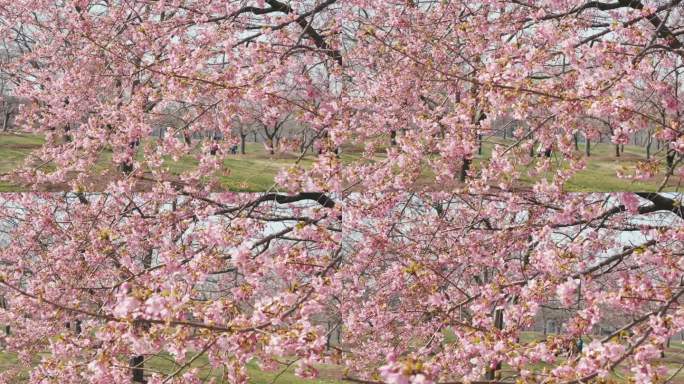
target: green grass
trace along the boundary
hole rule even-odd
[[[657,362],[668,367],[668,375],[674,374],[684,362],[684,342],[677,340],[671,340],[670,346],[665,351],[665,357],[659,359]],[[546,337],[542,332],[524,331],[520,333],[519,342],[522,346],[533,342],[541,342],[548,337],[554,337],[558,335],[549,333]],[[611,372],[610,379],[616,383],[630,383],[624,377],[631,375],[629,368],[629,362],[625,362],[618,366],[615,372]],[[525,368],[533,372],[541,372],[546,369],[549,370],[553,369],[554,365],[540,362],[536,363],[530,364]],[[511,381],[506,379],[518,374],[510,366],[504,365],[501,371],[502,381]],[[444,334],[446,344],[456,342],[456,338],[451,330],[445,329]],[[684,384],[684,369],[673,378],[670,383],[679,384]],[[583,336],[585,349],[592,338],[597,336]],[[560,355],[558,362],[564,362],[566,357]]]
[[[294,164],[298,154],[289,153],[272,156],[267,153],[261,143],[246,143],[246,154],[230,155],[225,161],[225,174],[218,175],[222,187],[232,191],[262,191],[271,187],[274,183],[274,177],[282,168],[286,168]],[[5,174],[21,166],[24,160],[32,151],[37,149],[43,144],[43,140],[38,136],[26,134],[0,134],[0,174]],[[165,163],[169,171],[176,175],[182,172],[191,170],[197,166],[198,162],[193,156],[187,156],[174,163],[171,158],[165,158]],[[105,172],[112,169],[111,161],[112,155],[111,150],[104,150],[100,155],[99,160],[94,166],[94,170],[99,173]],[[0,181],[0,192],[12,192],[21,190],[21,187]],[[313,161],[313,155],[309,154],[300,161],[301,166],[309,166]]]
[[[0,174],[4,174],[16,168],[30,152],[42,145],[43,141],[40,137],[33,135],[0,134]],[[17,187],[0,180],[0,192],[8,192],[15,191]]]
[[[8,370],[11,368],[15,367],[18,363],[18,359],[16,355],[12,353],[2,352],[0,352],[0,372],[3,372]]]
[[[320,376],[315,379],[305,379],[297,377],[294,373],[294,364],[287,368],[283,366],[275,372],[267,372],[260,369],[256,361],[248,362],[246,367],[250,383],[257,384],[330,384],[342,383],[343,370],[340,366],[321,365],[317,366]],[[665,352],[665,357],[659,359],[657,362],[668,367],[668,375],[675,373],[684,362],[684,342],[677,340],[672,340],[670,345]],[[176,371],[179,366],[165,353],[150,358],[144,363],[147,374],[155,372],[167,375]],[[196,368],[203,379],[213,377],[217,379],[217,383],[221,383],[222,371],[211,368],[206,356],[201,356],[192,363],[187,369]],[[613,383],[629,383],[624,377],[632,374],[629,370],[629,362],[624,362],[611,374],[610,379]],[[18,360],[15,354],[0,351],[0,372],[16,366]],[[540,332],[521,332],[519,342],[524,345],[534,342],[541,342],[547,337]],[[525,368],[531,371],[540,373],[545,370],[553,369],[554,365],[546,363],[532,363]],[[502,380],[508,380],[518,374],[508,366],[504,365],[500,373]],[[456,341],[454,334],[449,330],[445,330],[445,343],[452,343]],[[684,371],[677,374],[670,383],[684,384]],[[39,360],[48,354],[39,354],[33,360],[34,364],[38,364]],[[585,336],[585,348],[589,343],[592,336]],[[27,380],[27,373],[24,373],[20,379],[19,383]],[[562,354],[557,362],[564,362],[566,357]],[[193,357],[192,353],[188,353],[188,358]],[[555,337],[555,334],[549,334],[548,337]]]
[[[283,367],[273,372],[268,372],[261,370],[256,361],[248,362],[246,367],[250,383],[257,384],[331,384],[340,383],[341,370],[337,367],[325,366],[318,366],[320,377],[315,379],[306,379],[298,377],[294,374],[294,364],[289,367]],[[147,359],[144,366],[146,376],[155,373],[167,375],[175,372],[179,367],[167,354],[161,354]],[[197,369],[200,378],[215,378],[217,383],[224,383],[221,379],[223,371],[219,369],[212,369],[206,356],[201,356],[179,374],[180,375],[190,369]],[[19,362],[16,354],[0,351],[0,372],[16,367]],[[22,372],[18,383],[28,381],[28,372]],[[37,355],[33,362],[37,365],[42,355]],[[188,353],[188,358],[192,358],[193,354]]]
[[[591,156],[587,162],[587,168],[577,174],[566,184],[569,190],[586,192],[595,190],[591,186],[601,185],[601,190],[616,191],[649,191],[656,190],[664,179],[662,174],[646,181],[621,179],[616,176],[616,172],[621,168],[625,168],[630,172],[634,169],[638,162],[646,160],[646,152],[644,147],[629,145],[624,145],[624,151],[619,158],[615,156],[615,146],[611,144],[592,144]],[[668,183],[665,190],[669,191],[678,189],[680,180],[674,176]],[[652,145],[652,153],[656,152],[655,145]],[[580,151],[585,150],[580,145]],[[660,169],[665,169],[663,164]],[[658,154],[661,158],[663,154]]]
[[[646,151],[643,147],[631,145],[624,145],[624,151],[619,158],[615,156],[615,145],[607,143],[591,143],[591,157],[586,157],[584,153],[584,144],[580,142],[579,152],[586,159],[587,167],[576,173],[565,185],[565,190],[569,192],[623,191],[654,191],[658,189],[664,177],[664,165],[660,166],[661,174],[647,180],[631,180],[617,177],[617,171],[623,169],[627,174],[632,173],[638,162],[646,160]],[[682,180],[672,176],[664,190],[669,191],[678,190]],[[489,157],[494,144],[490,142],[483,145],[483,155],[477,158],[481,160]],[[551,161],[558,166],[565,163],[554,154]],[[511,142],[497,138],[491,141],[509,145]],[[522,181],[529,185],[532,181],[529,177],[523,176]],[[546,176],[551,177],[556,170],[552,170]],[[651,151],[653,155],[656,151],[654,144]],[[657,156],[662,157],[661,152]]]
[[[619,158],[615,157],[613,144],[592,144],[592,156],[587,159],[587,168],[574,175],[564,186],[568,192],[605,191],[655,191],[660,185],[663,179],[662,174],[644,182],[617,178],[616,173],[619,169],[633,170],[638,161],[645,160],[645,148],[625,144],[624,152]],[[224,164],[224,172],[217,175],[222,189],[234,191],[261,191],[271,188],[274,183],[274,176],[282,169],[291,166],[297,157],[295,153],[268,155],[261,143],[247,143],[245,155],[229,155]],[[0,134],[0,174],[4,174],[20,166],[27,155],[42,145],[43,141],[39,136],[24,134]],[[182,172],[190,170],[197,166],[197,160],[192,156],[187,156],[175,162],[168,158],[164,160],[170,174],[177,175]],[[487,138],[483,146],[483,154],[475,158],[474,168],[491,156],[491,151],[495,142],[506,145],[512,141],[495,138]],[[111,162],[111,151],[105,150],[100,154],[100,158],[93,169],[99,173],[113,172]],[[340,158],[343,163],[349,163],[359,159],[361,150],[359,146],[343,147]],[[426,168],[418,183],[427,186],[434,184],[434,175]],[[21,187],[0,181],[0,192],[20,191]],[[673,176],[664,190],[670,191],[679,189],[679,184],[683,181]],[[310,167],[314,160],[314,155],[309,154],[300,161],[301,166]],[[523,174],[519,187],[526,188],[534,181]],[[385,158],[384,148],[379,148],[374,161]],[[554,154],[553,163],[559,166],[565,163]],[[580,152],[584,154],[584,146],[580,143]],[[551,177],[555,171],[551,171],[545,177]],[[106,181],[108,177],[102,177],[100,183]],[[56,190],[65,187],[55,186]],[[652,151],[656,152],[654,145]]]
[[[630,145],[624,145],[624,152],[620,157],[616,157],[614,144],[607,143],[591,143],[591,156],[587,158],[585,154],[584,143],[580,143],[578,153],[587,160],[587,168],[577,173],[564,185],[567,192],[626,191],[654,191],[658,189],[663,179],[664,165],[659,168],[660,174],[648,180],[635,181],[617,177],[617,171],[623,169],[628,174],[633,172],[638,162],[646,159],[645,147]],[[476,155],[473,162],[472,169],[477,170],[491,155],[494,145],[499,144],[505,146],[513,144],[512,140],[499,137],[487,137],[483,142],[482,155]],[[521,173],[521,177],[516,188],[527,189],[530,185],[541,177],[551,178],[555,173],[557,168],[566,165],[567,161],[559,158],[557,153],[554,153],[551,160],[555,168],[543,175],[532,179],[526,173],[526,168],[522,165],[517,168]],[[357,145],[345,147],[342,157],[342,162],[348,162],[358,158],[363,146]],[[416,185],[427,186],[434,185],[434,174],[431,169],[425,167]],[[680,189],[679,184],[684,181],[672,176],[663,191],[671,191]],[[374,160],[385,158],[385,147],[379,145],[376,149],[377,156]],[[650,152],[659,158],[663,157],[662,150],[658,154],[654,143]]]
[[[306,384],[326,384],[337,383],[341,382],[330,377],[339,373],[330,367],[320,366],[321,370],[321,378],[311,379],[305,379],[298,377],[294,374],[294,364],[287,368],[284,366],[280,369],[274,372],[266,372],[260,369],[256,361],[252,361],[247,364],[247,369],[250,383],[259,384],[266,384],[273,383],[275,379],[275,384],[293,384],[297,383]],[[147,368],[167,375],[175,371],[179,368],[170,358],[163,356],[159,356],[150,359],[146,364]],[[215,377],[219,383],[223,372],[220,370],[212,369],[206,356],[201,356],[188,368],[197,368],[201,377]],[[280,372],[286,368],[282,374]]]

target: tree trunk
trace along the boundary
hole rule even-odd
[[[391,146],[395,146],[397,145],[396,136],[396,130],[392,130],[390,133],[390,142]]]
[[[666,356],[665,352],[666,348],[670,348],[670,344],[671,340],[669,337],[664,345],[663,344],[663,349],[661,351],[661,358],[665,358]]]
[[[241,141],[240,145],[241,149],[241,154],[243,154],[243,156],[246,152],[245,151],[246,139],[247,135],[245,134],[241,134],[240,137]]]
[[[82,324],[81,320],[75,320],[72,322],[70,321],[66,322],[66,328],[72,331],[76,334],[78,335],[80,334],[82,330],[81,325]]]
[[[146,380],[144,378],[144,355],[136,355],[131,357],[129,361],[129,366],[131,369],[131,374],[132,382],[137,383],[146,383]],[[147,270],[147,269],[151,268],[152,260],[152,251],[150,250],[142,259],[143,268]],[[147,330],[148,326],[143,329]]]
[[[121,165],[121,171],[125,174],[129,174],[133,172],[133,164],[135,156],[136,149],[139,145],[140,141],[141,140],[137,139],[133,141],[132,140],[129,144],[130,149],[131,148],[133,153],[132,158]]]
[[[494,327],[499,330],[502,330],[504,325],[503,318],[503,309],[496,309],[494,315]],[[488,369],[485,375],[485,380],[496,380],[496,372],[502,368],[501,362],[492,367],[493,368]]]
[[[646,144],[646,159],[649,160],[650,160],[650,153],[652,142],[652,136],[649,134]]]
[[[620,146],[621,145],[617,144],[615,146],[615,155],[616,157],[620,157]]]
[[[131,374],[132,382],[137,383],[145,383],[143,366],[144,364],[144,356],[139,355],[131,358],[129,362],[129,366],[131,367]]]
[[[133,158],[129,159],[131,160],[128,160],[122,164],[121,165],[121,170],[123,173],[128,175],[129,174],[133,172]],[[134,143],[132,142],[128,144],[130,147],[134,147]]]
[[[0,308],[2,308],[4,310],[9,310],[9,307],[6,299],[4,296],[0,296]],[[11,334],[10,325],[7,325],[3,328],[5,328],[5,334],[8,336]]]
[[[589,157],[591,156],[590,151],[591,153],[591,142],[589,138],[586,138],[585,147],[585,152],[587,157]]]
[[[466,182],[465,181],[467,177],[467,173],[470,167],[471,160],[469,159],[464,158],[459,177],[459,181],[464,182]]]
[[[299,145],[299,152],[302,153],[305,151],[306,145],[306,134],[304,130],[301,135],[301,137]]]
[[[9,121],[11,114],[10,112],[5,112],[3,118],[3,126],[2,131],[5,132],[9,130]]]
[[[579,138],[578,137],[579,135],[576,131],[573,135],[574,144],[576,152],[577,151],[579,151],[579,141],[578,143]]]
[[[70,131],[70,126],[68,123],[65,127],[65,130],[64,139],[66,143],[72,142],[73,139],[71,134],[69,133]]]
[[[478,155],[482,155],[482,138],[483,140],[482,134],[478,134]]]
[[[670,176],[673,174],[673,169],[675,156],[676,152],[672,149],[668,149],[667,151],[666,160],[666,165],[667,167],[666,174]]]

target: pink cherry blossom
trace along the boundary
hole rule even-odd
[[[630,212],[637,213],[640,205],[639,198],[635,194],[631,193],[620,193],[619,196],[621,203],[625,205],[626,209]]]
[[[139,309],[141,305],[140,301],[135,298],[131,297],[126,297],[117,304],[113,311],[113,314],[118,317],[126,317],[134,313]]]
[[[558,298],[563,305],[568,306],[572,305],[576,300],[576,296],[579,285],[579,280],[575,279],[569,279],[563,283],[558,285],[556,291]]]

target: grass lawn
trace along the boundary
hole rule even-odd
[[[43,141],[40,137],[33,135],[0,134],[0,174],[6,173],[17,167],[30,152],[42,145]],[[11,185],[4,181],[0,181],[0,192],[7,192],[16,191],[17,187]]]
[[[616,176],[616,171],[624,167],[631,173],[638,161],[643,161],[647,158],[645,148],[639,146],[629,145],[624,145],[624,151],[619,158],[615,156],[615,146],[611,144],[592,144],[592,156],[588,158],[587,168],[575,175],[568,183],[568,188],[574,191],[592,191],[592,185],[602,185],[602,190],[619,191],[652,191],[658,188],[663,180],[663,175],[657,176],[650,180],[642,181],[634,181],[621,179]],[[672,177],[669,181],[665,190],[671,191],[681,189],[680,184],[684,181],[676,177]],[[651,153],[655,153],[655,145],[653,145]],[[663,153],[658,153],[659,159]],[[579,150],[583,150],[582,145]],[[664,169],[664,163],[661,168]]]
[[[586,168],[574,175],[565,185],[565,190],[569,192],[625,191],[632,191],[637,192],[657,190],[664,179],[664,175],[658,175],[648,180],[633,180],[618,178],[617,170],[626,169],[627,174],[632,173],[638,162],[646,160],[646,152],[644,147],[629,145],[624,145],[624,151],[619,158],[615,156],[615,145],[607,143],[591,143],[591,157],[586,157],[584,153],[584,144],[580,142],[579,151],[586,160],[587,164]],[[483,154],[477,157],[475,162],[481,161],[490,157],[493,146],[497,143],[510,146],[511,141],[498,138],[494,138],[483,144]],[[663,191],[679,191],[684,180],[676,177],[671,177]],[[557,167],[564,162],[554,153],[551,160]],[[524,176],[522,181],[527,184],[531,183],[530,179]],[[551,170],[547,176],[551,177],[556,170]],[[652,154],[656,152],[655,145],[651,149]],[[662,153],[658,153],[658,158],[662,157]]]
[[[677,373],[669,383],[674,384],[684,384],[684,369],[677,372],[684,363],[684,343],[677,336],[677,340],[671,340],[670,346],[665,351],[665,356],[657,362],[668,367],[668,376]],[[618,366],[616,370],[610,375],[608,383],[610,382],[624,384],[631,383],[625,376],[631,376],[630,367],[628,362],[624,362]],[[540,332],[523,331],[520,335],[520,344],[526,344],[543,341],[546,337]],[[545,363],[534,363],[526,367],[529,371],[542,373],[545,370],[551,370],[555,366]],[[505,364],[501,371],[501,379],[505,381],[512,381],[510,378],[518,373]],[[445,341],[448,343],[455,341],[455,337],[452,332],[447,330],[445,333]],[[585,348],[589,344],[591,337],[584,336]],[[548,337],[553,337],[557,335],[548,333]],[[561,356],[559,361],[563,361],[567,358]]]
[[[274,177],[280,169],[293,165],[299,154],[286,153],[273,156],[269,155],[261,143],[246,143],[246,154],[231,155],[224,162],[227,175],[219,175],[219,179],[223,187],[232,191],[263,191],[271,187],[274,183]],[[0,134],[0,174],[4,174],[20,166],[27,155],[32,151],[39,148],[43,144],[43,140],[39,136],[26,134]],[[189,170],[197,166],[197,160],[190,155],[175,162],[168,158],[169,171],[174,174]],[[111,151],[104,150],[94,169],[101,172],[111,168]],[[21,187],[0,181],[0,192],[13,192],[21,190]],[[308,154],[299,163],[306,167],[313,163],[313,154]]]
[[[315,379],[303,379],[294,375],[294,365],[274,372],[267,372],[260,369],[255,361],[248,363],[247,368],[250,383],[259,384],[338,384],[343,383],[343,370],[340,366],[318,365],[319,377]],[[665,356],[657,362],[668,367],[668,375],[676,374],[669,383],[676,384],[684,384],[684,369],[677,372],[684,363],[684,343],[679,340],[672,340],[670,346],[665,351]],[[165,374],[170,374],[180,367],[164,353],[149,359],[145,363],[146,375],[154,372]],[[219,384],[223,371],[212,369],[206,356],[202,356],[191,364],[189,368],[197,368],[201,378],[216,378]],[[625,362],[618,366],[616,370],[612,372],[607,383],[613,383],[626,384],[631,382],[625,377],[631,375],[629,363]],[[15,354],[0,351],[0,373],[16,365],[18,361]],[[543,341],[545,337],[541,332],[521,332],[519,343],[524,344]],[[543,374],[543,372],[553,369],[554,365],[545,363],[534,363],[526,367],[530,371]],[[502,381],[513,381],[513,377],[518,373],[505,364],[500,372]],[[452,332],[445,330],[445,343],[454,343],[455,338]],[[42,355],[37,355],[34,360],[37,365]],[[589,343],[590,337],[585,337],[585,348]],[[558,358],[561,363],[567,358],[562,355]],[[20,379],[27,380],[27,374]],[[192,353],[189,353],[188,358],[192,358]],[[554,337],[554,333],[547,336]]]
[[[592,156],[588,158],[586,169],[579,172],[565,184],[568,192],[607,191],[656,191],[663,179],[662,174],[649,180],[635,181],[617,178],[616,171],[625,168],[632,170],[639,160],[645,160],[645,148],[625,144],[624,152],[619,158],[615,157],[613,144],[592,144]],[[285,168],[294,163],[299,154],[293,153],[277,154],[273,157],[267,153],[261,143],[247,143],[245,155],[230,155],[224,162],[226,174],[218,175],[222,188],[233,191],[265,191],[274,185],[274,177],[280,169]],[[0,175],[18,167],[29,153],[41,146],[43,141],[39,136],[24,134],[0,134]],[[168,169],[173,175],[197,167],[197,160],[190,155],[175,162],[168,159]],[[474,169],[490,156],[494,143],[510,144],[510,141],[495,137],[487,138],[483,146],[483,154],[475,158]],[[359,158],[361,149],[356,146],[342,148],[341,159],[342,163],[349,163]],[[111,152],[104,151],[94,169],[100,171],[111,170]],[[674,177],[669,180],[666,191],[678,190],[684,180]],[[434,184],[433,177],[429,171],[425,171],[417,185],[427,185]],[[0,192],[20,191],[20,187],[0,181]],[[308,154],[299,163],[305,167],[310,166],[314,160],[314,155]],[[533,181],[523,176],[520,188],[526,188]],[[562,166],[563,160],[554,156],[553,161],[556,166]],[[379,149],[376,161],[385,158],[383,149]],[[580,153],[584,151],[583,144],[580,144]],[[555,171],[549,171],[548,178]],[[64,189],[56,186],[57,190]]]
[[[587,167],[573,176],[565,185],[565,192],[633,191],[637,192],[657,190],[665,177],[661,174],[647,180],[633,180],[618,178],[617,170],[625,169],[627,174],[632,173],[637,163],[646,159],[646,153],[645,148],[632,145],[624,145],[624,151],[619,158],[615,156],[615,148],[613,144],[605,143],[591,143],[591,156],[587,158],[584,152],[584,144],[580,143],[578,153],[587,160]],[[493,147],[497,144],[505,146],[511,145],[514,141],[497,137],[488,137],[483,141],[482,154],[475,156],[471,170],[477,170],[481,163],[490,158]],[[344,163],[358,158],[363,148],[359,145],[343,148],[341,159]],[[425,169],[415,184],[422,186],[429,186],[434,184],[434,175],[431,170]],[[671,177],[663,191],[676,191],[684,187],[684,180],[676,177]],[[532,179],[525,174],[525,169],[522,165],[517,168],[522,173],[518,189],[527,189],[537,179]],[[552,163],[556,167],[543,176],[550,178],[555,174],[555,170],[567,162],[559,158],[556,152],[552,156]],[[378,147],[376,160],[385,159],[384,148]],[[651,150],[652,155],[657,153],[656,149],[654,144]],[[662,152],[657,154],[658,158],[663,158]]]
[[[267,372],[260,370],[256,362],[250,362],[247,366],[248,375],[250,383],[257,384],[324,384],[343,383],[339,379],[343,373],[338,367],[324,366],[319,366],[319,378],[313,379],[305,379],[295,376],[294,371],[294,365],[288,368],[281,374],[281,369],[274,372]],[[145,362],[146,375],[149,373],[156,372],[169,375],[174,372],[179,368],[172,359],[162,355],[153,357]],[[190,365],[189,369],[198,368],[201,379],[215,377],[218,383],[223,383],[220,379],[223,372],[219,370],[212,369],[206,356],[202,356]],[[0,373],[15,366],[18,362],[17,356],[12,353],[4,352],[0,351]],[[20,379],[26,381],[28,380],[28,375],[26,372]],[[38,355],[35,360],[36,365],[40,359]],[[187,355],[191,358],[192,354]]]

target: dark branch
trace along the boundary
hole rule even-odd
[[[284,195],[272,193],[267,194],[261,197],[252,204],[256,206],[262,202],[269,201],[275,201],[280,204],[284,204],[308,200],[317,202],[326,208],[332,208],[335,206],[335,202],[325,194],[320,192],[304,192],[294,195]]]
[[[673,34],[671,30],[665,25],[656,12],[655,12],[647,16],[647,18],[652,25],[656,28],[657,35],[667,41],[667,45],[672,49],[675,50],[683,48],[684,46]],[[637,10],[642,10],[644,7],[643,3],[639,0],[619,0],[619,4],[630,7]],[[669,3],[670,7],[673,7],[681,2],[681,0],[676,0]]]
[[[650,201],[653,205],[648,206],[640,208],[638,212],[642,213],[660,211],[669,211],[674,213],[681,218],[684,219],[684,210],[680,204],[675,200],[661,195],[656,193],[647,193],[644,192],[640,193],[635,193],[639,196]]]
[[[301,15],[294,20],[313,41],[316,46],[324,51],[339,64],[342,65],[342,57],[339,51],[340,50],[332,49],[322,36],[316,31],[306,19],[310,15],[314,15],[326,8],[330,5],[335,3],[338,0],[327,0],[317,6],[312,10]],[[265,0],[272,8],[287,14],[291,14],[293,10],[290,6],[277,0]],[[290,23],[286,23],[272,28],[274,30],[281,29]]]

